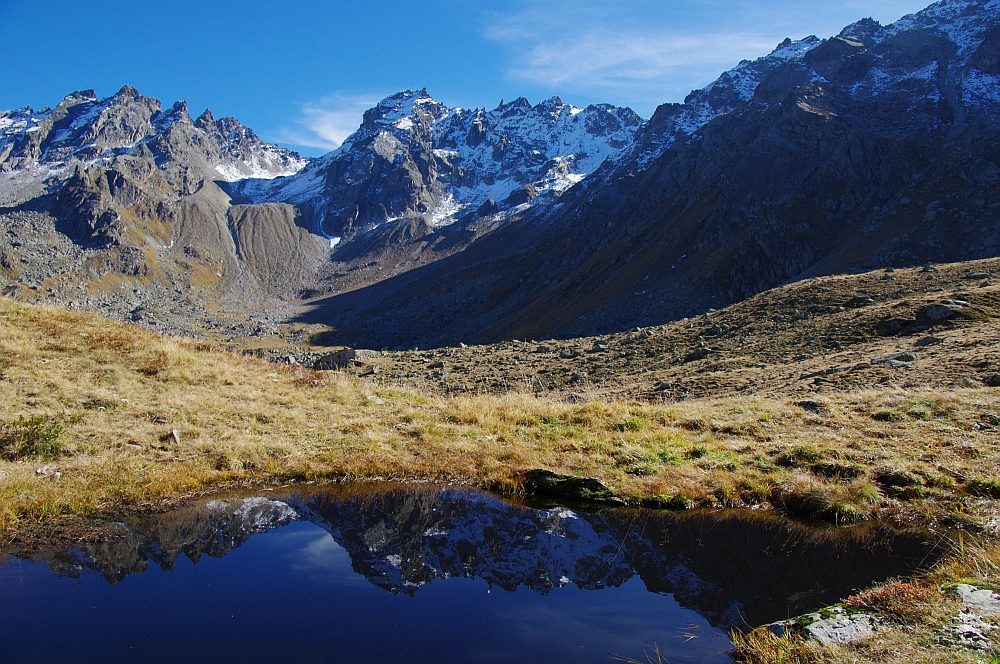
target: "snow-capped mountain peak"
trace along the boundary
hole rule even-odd
[[[598,104],[579,109],[554,96],[533,106],[526,98],[501,103],[493,110],[448,108],[423,90],[406,90],[387,97],[365,113],[361,126],[337,150],[319,159],[295,176],[270,183],[253,181],[237,185],[236,192],[253,202],[280,201],[306,205],[312,208],[325,236],[349,238],[391,220],[420,219],[433,228],[484,214],[521,209],[528,204],[552,200],[609,159],[614,160],[630,149],[644,121],[630,109]]]
[[[269,178],[294,174],[308,163],[294,152],[263,142],[250,130],[231,117],[216,121],[208,111],[192,123],[186,102],[178,102],[164,111],[159,100],[141,95],[134,87],[126,85],[111,97],[99,99],[93,90],[78,91],[66,96],[53,110],[45,109],[36,113],[30,108],[0,112],[0,171],[37,171],[52,175],[71,172],[72,163],[94,164],[107,162],[146,144],[157,158],[157,164],[167,164],[173,159],[168,149],[197,152],[212,176],[226,181],[250,177]],[[184,139],[171,135],[179,133],[198,136]]]

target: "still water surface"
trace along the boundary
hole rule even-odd
[[[591,512],[579,505],[514,504],[485,493],[427,486],[338,487],[218,498],[118,526],[109,541],[23,557],[6,556],[0,572],[0,662],[612,662],[615,655],[644,661],[655,647],[671,662],[728,662],[728,630],[793,616],[835,601],[866,585],[932,563],[937,549],[926,532],[893,530],[878,524],[839,530],[809,528],[769,514],[698,512],[680,514],[612,509]]]

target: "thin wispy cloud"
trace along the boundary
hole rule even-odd
[[[770,36],[743,30],[692,30],[689,24],[684,30],[676,30],[655,20],[643,24],[638,18],[621,13],[610,15],[605,4],[582,2],[572,4],[557,2],[544,8],[535,7],[507,15],[496,15],[484,34],[487,39],[508,46],[512,58],[506,73],[513,79],[569,90],[585,90],[593,95],[627,89],[634,98],[648,98],[664,101],[665,94],[677,95],[706,84],[722,71],[746,57],[754,57],[770,51],[776,44]]]
[[[837,33],[845,24],[871,14],[883,20],[893,20],[922,0],[848,0],[840,6],[821,7],[793,0],[760,3],[743,0],[687,0],[683,3],[660,0],[638,0],[627,4],[585,0],[552,0],[543,4],[517,4],[509,11],[485,15],[485,39],[505,46],[510,59],[505,72],[512,79],[546,87],[618,99],[628,98],[633,103],[676,101],[692,89],[702,87],[742,60],[765,56],[785,37],[797,39],[814,33],[823,38]]]
[[[338,92],[314,101],[303,104],[294,126],[281,128],[277,133],[277,140],[291,145],[330,150],[335,149],[358,128],[362,121],[364,112],[375,105],[382,96],[374,94],[353,94]]]
[[[719,72],[721,67],[729,66],[749,53],[767,52],[775,45],[755,35],[738,34],[680,35],[641,35],[595,30],[590,32],[535,45],[510,67],[509,74],[517,78],[550,85],[582,85],[602,87],[621,87],[660,82],[683,73],[685,78],[700,72]]]

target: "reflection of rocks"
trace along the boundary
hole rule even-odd
[[[169,569],[178,555],[182,553],[195,563],[204,555],[219,557],[238,547],[252,535],[286,525],[297,518],[295,511],[285,503],[260,497],[242,499],[212,500],[197,508],[163,514],[142,524],[142,529],[148,534],[151,557],[163,568]]]
[[[561,507],[542,509],[519,506],[470,490],[394,486],[380,489],[339,487],[283,497],[284,501],[255,498],[212,500],[195,507],[147,518],[108,541],[43,556],[55,572],[76,577],[88,567],[115,584],[129,574],[144,571],[150,560],[167,570],[181,553],[197,564],[202,555],[220,557],[252,536],[300,519],[314,522],[348,552],[353,569],[377,586],[394,593],[414,594],[424,584],[453,577],[478,578],[510,592],[522,586],[544,594],[571,583],[586,590],[618,586],[638,575],[650,592],[670,594],[684,607],[693,608],[717,626],[758,625],[830,604],[877,580],[909,573],[920,563],[931,564],[930,546],[922,535],[877,526],[817,532],[770,514],[702,513],[661,513],[639,510],[606,510],[590,514]]]
[[[42,557],[56,573],[77,577],[85,567],[100,573],[109,583],[116,584],[130,574],[146,571],[150,559],[163,569],[172,569],[177,556],[183,554],[196,564],[203,555],[219,557],[238,547],[252,535],[285,525],[298,518],[295,511],[283,502],[254,497],[225,500],[212,500],[197,507],[179,510],[151,517],[132,527],[121,527],[121,533],[104,541],[88,543],[80,548],[46,554]]]
[[[313,520],[329,531],[350,554],[354,569],[377,585],[391,591],[412,594],[420,586],[438,578],[460,577],[485,579],[492,585],[511,591],[522,585],[542,593],[571,582],[584,589],[619,585],[634,574],[623,557],[615,555],[621,544],[594,515],[581,515],[564,508],[537,510],[520,508],[483,494],[468,492],[442,492],[432,489],[423,491],[392,491],[369,501],[343,501],[327,494],[318,494],[306,500],[304,505],[314,514]]]

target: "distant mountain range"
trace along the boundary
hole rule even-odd
[[[1000,248],[1000,80],[1000,2],[944,0],[886,27],[865,18],[830,39],[787,40],[764,58],[743,62],[679,104],[664,104],[645,122],[631,110],[602,104],[578,109],[553,98],[533,106],[522,98],[488,111],[447,108],[422,91],[404,91],[380,102],[339,149],[312,161],[261,140],[235,120],[206,113],[192,121],[183,102],[167,110],[129,87],[102,101],[91,92],[72,93],[53,110],[0,112],[0,283],[7,293],[26,299],[42,297],[168,330],[200,333],[206,324],[231,335],[266,331],[282,321],[332,325],[343,344],[397,347],[606,332],[674,319],[739,300],[781,283],[836,272],[995,256]]]

